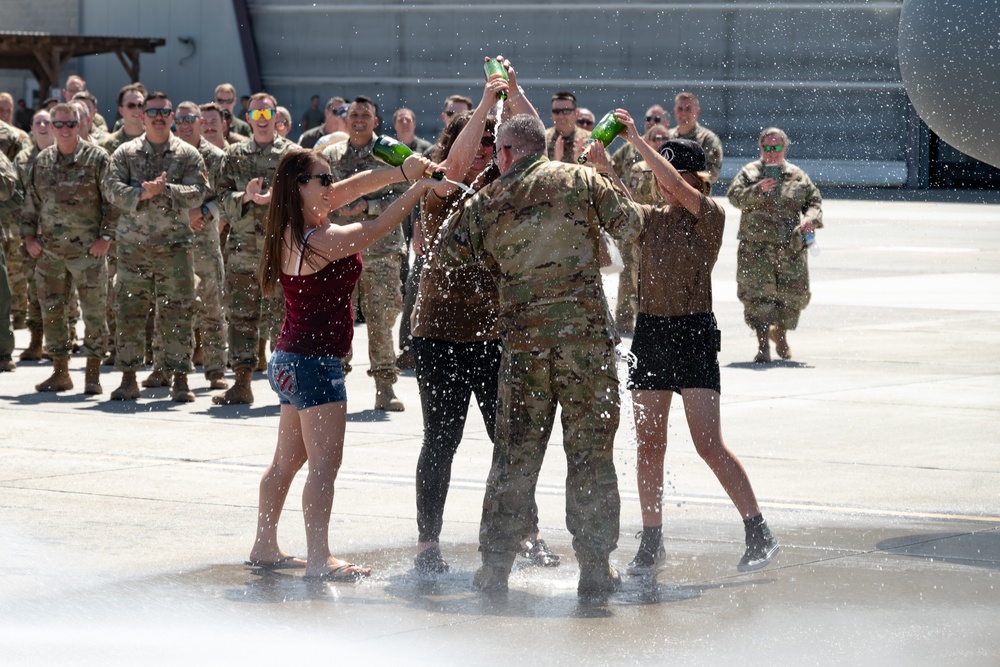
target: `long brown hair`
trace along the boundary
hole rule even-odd
[[[317,162],[329,167],[325,157],[321,154],[310,150],[298,149],[288,151],[280,160],[275,173],[271,199],[266,218],[263,247],[258,268],[258,280],[263,294],[269,296],[274,294],[280,279],[282,266],[282,251],[286,227],[290,230],[291,247],[303,248],[305,235],[305,220],[302,209],[303,205],[298,178],[307,175]]]

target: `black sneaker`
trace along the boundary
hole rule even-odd
[[[420,552],[414,559],[414,567],[417,572],[424,574],[437,574],[446,573],[450,570],[447,562],[443,560],[439,547],[430,547]]]
[[[551,551],[543,539],[527,542],[525,550],[520,555],[532,561],[533,564],[540,567],[556,567],[560,565],[560,556]]]
[[[751,572],[762,568],[769,564],[779,552],[779,545],[764,522],[759,525],[749,529],[746,536],[746,551],[737,567],[739,572]]]
[[[641,545],[636,555],[633,559],[626,567],[627,574],[634,576],[638,576],[654,574],[662,568],[666,558],[665,549],[661,541],[655,550],[647,548],[646,545]]]

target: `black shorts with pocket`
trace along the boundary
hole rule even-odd
[[[718,353],[721,348],[721,333],[718,329],[715,317],[712,312],[680,316],[661,317],[639,312],[631,352],[636,358],[636,363],[630,369],[627,387],[631,390],[654,390],[679,392],[687,388],[706,388],[721,393]]]

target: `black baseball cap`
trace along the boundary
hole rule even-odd
[[[707,162],[704,150],[697,142],[688,139],[677,138],[666,141],[659,149],[659,153],[679,172],[692,172],[707,171]]]

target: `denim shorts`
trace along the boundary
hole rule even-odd
[[[275,351],[268,362],[268,379],[271,387],[277,394],[281,405],[291,405],[300,410],[335,402],[346,401],[347,397],[341,358],[337,357],[323,357],[309,356],[280,351]]]

